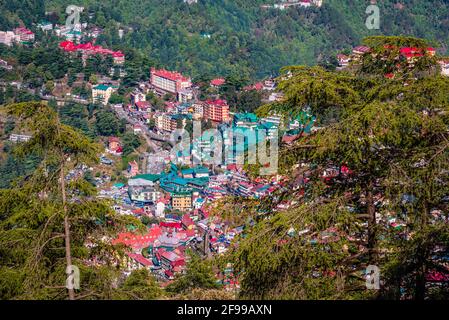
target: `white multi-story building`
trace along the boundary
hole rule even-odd
[[[159,69],[151,68],[151,84],[157,91],[161,91],[163,93],[171,93],[177,95],[184,90],[191,87],[192,85],[191,79],[182,75],[182,74],[175,72],[168,71],[163,69],[157,70]]]
[[[8,46],[12,46],[13,42],[15,41],[15,36],[14,32],[10,31],[0,31],[0,44],[4,44]]]

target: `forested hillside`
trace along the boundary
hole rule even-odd
[[[141,49],[146,54],[165,67],[187,72],[194,77],[237,74],[253,78],[259,78],[277,73],[282,66],[302,64],[311,65],[322,62],[336,51],[358,44],[363,37],[379,33],[391,35],[412,35],[429,39],[443,52],[447,51],[449,40],[449,14],[446,0],[420,1],[416,0],[386,1],[379,3],[381,18],[381,30],[368,30],[365,26],[365,10],[370,1],[350,0],[325,0],[321,8],[290,8],[286,10],[264,9],[259,5],[276,2],[272,0],[199,0],[197,4],[188,5],[179,0],[138,0],[129,5],[129,1],[121,0],[86,0],[72,1],[64,0],[18,1],[1,1],[0,30],[23,22],[27,27],[45,17],[45,12],[55,12],[49,17],[55,22],[63,23],[65,18],[65,7],[69,4],[78,4],[86,7],[82,20],[106,29],[97,41],[101,44]],[[118,38],[118,26],[124,27],[127,31],[123,39]]]

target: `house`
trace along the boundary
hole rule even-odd
[[[233,123],[234,127],[256,128],[258,123],[258,117],[253,113],[236,113],[238,114],[234,114],[233,121]]]
[[[131,98],[131,103],[135,105],[136,103],[146,101],[146,95],[140,91],[138,90],[136,90],[132,92],[130,96]]]
[[[193,85],[190,78],[186,77],[179,73],[175,72],[168,71],[164,69],[159,69],[151,68],[151,75],[150,84],[155,88],[157,92],[164,94],[165,93],[171,93],[177,95],[181,90],[189,88]]]
[[[143,269],[151,270],[153,266],[154,266],[152,261],[144,257],[143,256],[142,254],[138,253],[126,253],[127,257],[129,258],[127,262],[127,269],[130,271],[138,270]]]
[[[185,103],[189,102],[189,101],[193,100],[194,96],[194,93],[192,89],[190,88],[183,88],[185,89],[180,89],[177,94],[177,96],[178,102]]]
[[[264,84],[262,82],[258,82],[258,83],[252,85],[246,86],[243,88],[245,91],[251,91],[253,90],[258,91],[262,91],[264,88]]]
[[[130,232],[120,233],[116,239],[112,240],[112,245],[118,245],[122,244],[130,247],[138,251],[151,245],[153,245],[156,240],[163,234],[163,230],[157,225],[153,225],[148,231],[145,235],[140,235]]]
[[[216,88],[217,88],[225,84],[226,80],[223,78],[217,78],[210,81],[210,86]]]
[[[441,68],[441,74],[444,76],[449,76],[449,58],[445,58],[447,59],[443,59],[438,62]]]
[[[131,177],[135,176],[139,174],[139,168],[138,164],[135,160],[131,162],[129,162],[128,167],[128,172]]]
[[[203,109],[203,116],[204,120],[208,120],[221,123],[222,122],[229,122],[230,118],[230,115],[229,106],[225,100],[221,100],[220,99],[216,100],[207,100]]]
[[[9,138],[9,141],[17,143],[18,142],[28,142],[32,137],[28,135],[12,134],[11,134]]]
[[[14,31],[13,31],[16,37],[17,42],[24,44],[29,44],[34,42],[35,38],[35,34],[30,30],[24,27],[21,27],[14,29]]]
[[[7,46],[12,46],[15,40],[15,36],[14,32],[10,31],[0,31],[0,44],[3,44]]]
[[[7,70],[11,70],[14,68],[10,65],[8,65],[8,62],[4,60],[0,59],[0,68],[2,68]]]
[[[165,202],[160,199],[161,200],[157,201],[155,215],[156,217],[161,218],[165,216]]]
[[[402,47],[400,50],[400,54],[407,59],[408,62],[412,63],[414,62],[416,58],[423,57],[426,55],[433,57],[436,53],[435,49],[430,47],[425,49],[421,48],[411,47]]]
[[[53,29],[53,24],[50,22],[46,21],[42,21],[36,26],[39,28],[43,31],[45,32],[50,31],[54,30]]]
[[[100,103],[106,106],[109,102],[109,100],[114,92],[116,91],[116,88],[112,86],[104,84],[102,84],[92,87],[92,99],[94,103]]]
[[[146,112],[151,111],[151,106],[150,102],[146,101],[139,101],[135,103],[135,105],[138,111],[142,112]]]
[[[108,149],[110,153],[120,155],[123,153],[123,150],[120,139],[116,137],[110,137],[108,141]]]
[[[267,138],[272,138],[276,137],[278,133],[279,127],[280,126],[275,123],[269,122],[263,122],[265,123],[260,123],[257,127],[258,130],[265,132]]]
[[[201,167],[191,168],[185,169],[181,171],[182,176],[184,179],[203,178],[207,178],[210,176],[209,173],[209,169],[205,167],[199,166]]]
[[[134,124],[133,126],[133,130],[134,134],[138,135],[139,134],[143,133],[144,129],[142,125],[140,124]]]
[[[195,224],[191,217],[187,214],[183,215],[181,220],[182,226],[185,229],[193,229],[195,226]]]
[[[348,66],[350,61],[350,57],[346,55],[342,54],[338,54],[337,56],[337,60],[340,68],[344,68]]]
[[[112,53],[113,63],[116,65],[123,65],[125,62],[125,54],[119,51]]]
[[[367,46],[358,46],[353,49],[353,53],[356,57],[360,57],[365,54],[371,52],[371,48]]]
[[[260,123],[263,123],[261,124],[268,122],[273,123],[279,127],[281,126],[282,118],[282,117],[275,114],[260,119]]]
[[[98,27],[94,27],[90,29],[87,34],[88,37],[95,38],[95,39],[99,37],[97,36],[99,36],[105,31],[101,28]]]
[[[274,92],[272,93],[271,93],[268,99],[271,102],[278,101],[282,101],[284,97],[283,93],[279,92]]]
[[[157,203],[158,200],[163,196],[161,192],[156,189],[155,187],[149,186],[144,186],[138,187],[130,186],[128,189],[128,193],[131,200],[131,201],[146,204],[150,203],[153,204]]]

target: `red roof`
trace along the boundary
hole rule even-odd
[[[226,82],[224,78],[218,78],[211,80],[210,84],[214,86],[220,86],[224,84]]]
[[[140,101],[135,103],[138,109],[142,109],[145,110],[149,108],[150,106],[150,102],[146,101]]]
[[[371,51],[371,48],[366,46],[358,46],[354,48],[353,51],[362,52],[362,53],[366,53]]]
[[[194,223],[191,217],[187,214],[186,214],[182,216],[182,221],[181,219],[182,224],[188,227],[188,226],[193,225],[194,225]]]
[[[244,90],[255,90],[259,91],[263,89],[264,86],[262,82],[260,82],[256,83],[256,84],[244,87]]]
[[[111,55],[114,57],[124,57],[124,54],[120,51],[116,51],[116,52],[112,50],[103,48],[102,46],[96,46],[94,45],[90,42],[84,44],[80,44],[76,45],[71,41],[62,41],[59,46],[66,51],[71,52],[79,50],[80,51],[86,51],[86,52],[94,54]]]
[[[205,102],[209,105],[218,106],[228,106],[227,101],[222,99],[219,99],[215,100],[208,100]]]
[[[152,68],[151,70],[151,74],[160,77],[165,78],[169,80],[176,81],[181,81],[186,82],[190,80],[190,79],[182,75],[181,73],[169,71],[164,69],[158,69]]]
[[[170,228],[181,229],[182,227],[181,222],[173,222],[167,221],[163,221],[158,224],[162,227]]]
[[[15,29],[14,28],[14,33],[19,34],[26,34],[30,35],[35,34],[32,31],[24,27],[20,27]]]
[[[127,253],[128,256],[141,264],[145,266],[153,266],[153,262],[148,259],[147,259],[140,254],[131,253]]]
[[[158,226],[152,226],[148,233],[144,235],[137,235],[133,233],[128,232],[119,234],[117,238],[112,241],[113,245],[123,244],[127,246],[136,247],[144,247],[149,245],[153,243],[158,237],[162,235],[162,229]]]
[[[113,142],[117,142],[120,143],[120,139],[116,137],[109,137],[109,143]]]

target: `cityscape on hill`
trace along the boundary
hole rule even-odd
[[[123,0],[13,0],[0,2],[0,300],[124,300],[169,301],[213,300],[242,301],[309,300],[432,301],[449,299],[449,18],[448,1],[250,0],[136,0],[131,4]],[[272,315],[271,304],[229,305],[226,315]],[[212,317],[214,310],[186,304],[176,314]]]

